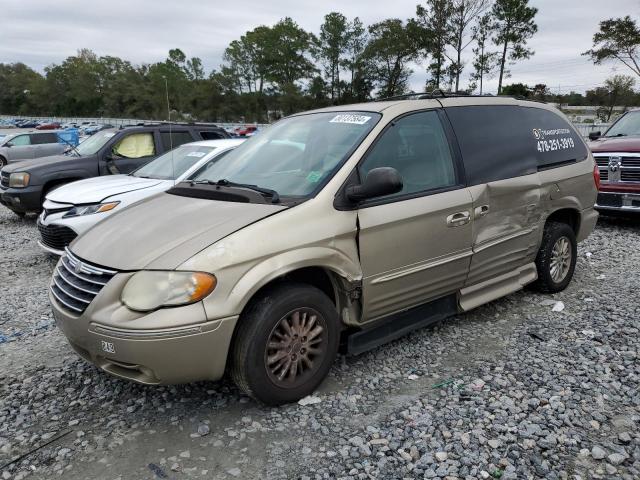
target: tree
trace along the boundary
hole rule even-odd
[[[423,54],[432,58],[432,62],[428,65],[428,71],[432,77],[429,83],[438,89],[446,73],[446,47],[452,43],[454,37],[450,22],[453,12],[452,0],[426,0],[426,7],[417,4],[416,11],[416,18],[409,23],[409,30],[420,48]]]
[[[502,90],[502,94],[516,97],[529,98],[532,92],[530,88],[526,85],[521,83],[517,83],[509,85],[505,85]]]
[[[605,81],[605,87],[608,91],[609,101],[608,110],[606,113],[606,117],[605,122],[610,121],[613,111],[613,110],[617,103],[623,103],[625,107],[631,102],[633,101],[635,95],[633,88],[635,84],[635,80],[633,77],[624,75],[615,75]]]
[[[630,18],[630,16],[625,16],[624,18],[610,19],[600,22],[600,30],[593,37],[593,48],[582,54],[588,55],[595,64],[600,64],[606,61],[612,60],[616,60],[620,62],[630,69],[636,75],[640,76],[640,68],[639,64],[640,50],[640,30],[635,21]]]
[[[407,85],[407,81],[411,72],[408,67],[408,63],[417,57],[417,50],[414,38],[410,33],[406,25],[399,19],[389,19],[369,26],[370,40],[366,48],[365,56],[371,63],[374,81],[379,90],[378,97],[387,97],[397,95],[405,92]]]
[[[505,67],[508,61],[512,63],[518,60],[530,58],[535,52],[526,48],[527,40],[537,32],[537,26],[534,21],[538,8],[528,7],[528,0],[495,0],[491,13],[494,18],[493,29],[495,33],[493,40],[496,45],[502,47],[500,58],[498,94],[501,94],[502,84],[505,73]]]
[[[481,96],[483,93],[483,82],[485,78],[491,78],[495,72],[499,65],[498,61],[499,53],[487,51],[489,42],[492,32],[492,19],[491,15],[487,13],[480,18],[473,29],[473,38],[476,42],[476,46],[473,50],[474,57],[473,64],[474,71],[470,77],[472,83],[479,82],[479,89]]]
[[[350,71],[349,98],[350,101],[364,101],[369,98],[373,86],[371,69],[371,65],[365,56],[365,50],[369,39],[368,38],[367,30],[359,18],[355,17],[353,21],[349,24],[347,48],[347,57],[344,63],[345,67]]]
[[[460,79],[464,66],[462,59],[462,53],[469,45],[473,41],[474,37],[467,41],[466,38],[466,33],[471,23],[490,6],[490,0],[452,0],[452,13],[450,22],[452,33],[452,45],[456,53],[456,57],[452,66],[452,71],[455,75],[455,91],[459,91],[460,85]]]
[[[346,61],[344,57],[348,50],[350,38],[349,23],[346,17],[340,13],[333,12],[326,15],[320,29],[320,33],[316,41],[317,55],[324,68],[326,76],[329,82],[329,86],[330,96],[332,101],[340,97],[340,72]]]

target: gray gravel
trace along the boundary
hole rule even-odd
[[[640,221],[601,220],[597,230],[581,247],[575,280],[567,291],[550,297],[523,291],[355,358],[340,358],[314,399],[316,403],[266,408],[241,395],[229,381],[170,387],[145,387],[114,379],[78,359],[52,324],[45,290],[55,261],[37,249],[34,219],[21,220],[0,206],[0,280],[3,287],[0,302],[0,479],[45,478],[95,479],[220,478],[419,478],[452,479],[461,478],[640,479],[640,372],[639,351]],[[564,311],[552,312],[556,300],[565,303]],[[32,450],[36,450],[8,466],[2,466]]]

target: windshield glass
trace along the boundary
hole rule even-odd
[[[302,197],[309,196],[327,179],[331,176],[350,152],[355,149],[376,124],[380,117],[378,113],[364,112],[329,112],[304,115],[287,118],[266,129],[263,133],[252,138],[217,162],[195,176],[192,180],[213,181],[225,180],[235,183],[255,185],[265,189],[276,190],[280,195]]]
[[[204,157],[214,151],[215,147],[208,146],[188,145],[182,145],[148,163],[131,174],[137,177],[169,180],[173,180],[179,177]]]
[[[640,111],[633,111],[635,112],[630,112],[621,117],[605,134],[606,137],[627,136],[640,135]]]
[[[98,152],[111,138],[115,136],[115,131],[104,131],[98,132],[79,144],[75,149],[81,156],[85,156],[92,155]]]

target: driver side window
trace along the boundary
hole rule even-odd
[[[149,132],[150,133],[136,133],[128,135],[117,143],[113,148],[113,152],[116,156],[132,159],[153,156],[155,155],[155,147],[153,133]]]
[[[9,144],[12,146],[24,146],[29,145],[31,144],[30,137],[28,134],[26,135],[19,135],[10,140]]]
[[[383,133],[365,159],[358,168],[362,182],[370,170],[380,167],[393,167],[398,171],[403,181],[403,189],[399,192],[384,198],[391,198],[450,187],[457,184],[453,160],[448,142],[437,112],[433,111],[428,111],[408,115],[396,121]]]

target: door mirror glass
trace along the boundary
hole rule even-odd
[[[396,169],[391,167],[378,167],[369,171],[364,181],[361,185],[351,186],[347,188],[346,194],[349,199],[354,202],[359,202],[364,200],[393,194],[401,191],[403,187],[403,181],[400,175]]]
[[[597,131],[589,133],[588,138],[591,140],[595,140],[601,137],[601,131]]]

